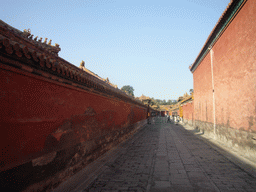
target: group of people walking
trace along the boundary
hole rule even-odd
[[[172,115],[174,116],[169,116],[167,113],[166,117],[167,115],[167,122],[172,122],[176,124],[178,124],[181,120],[182,119],[178,116]]]
[[[168,122],[176,124],[178,124],[181,120],[182,119],[178,116],[171,116],[167,114],[164,116],[158,115],[152,116],[148,116],[148,124],[155,123],[158,118],[158,121],[160,117],[161,118],[161,122],[168,123]]]

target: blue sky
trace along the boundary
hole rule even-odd
[[[188,67],[193,63],[200,51],[213,28],[228,5],[231,0],[116,0],[45,0],[41,1],[29,0],[1,0],[0,13],[0,19],[14,27],[22,31],[29,28],[34,36],[51,39],[53,44],[58,43],[61,49],[59,56],[77,66],[78,66],[83,59],[87,68],[103,78],[109,78],[110,82],[117,85],[120,88],[125,85],[131,85],[135,90],[134,92],[136,97],[144,95],[158,99],[176,99],[181,95],[193,88],[193,76]]]

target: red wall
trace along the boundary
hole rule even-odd
[[[70,85],[66,85],[27,73],[17,69],[7,70],[1,63],[0,78],[1,83],[0,86],[0,116],[1,134],[0,132],[1,149],[1,153],[4,154],[1,158],[1,168],[4,169],[18,165],[42,155],[56,148],[61,148],[108,134],[108,132],[121,129],[146,118],[146,108],[120,100],[89,92]],[[62,136],[66,134],[70,135],[66,139]]]
[[[248,0],[240,11],[213,47],[213,68],[215,93],[216,115],[216,120],[217,124],[222,124],[232,128],[252,131],[256,131],[256,125],[255,121],[256,117],[256,103],[255,99],[256,91],[255,87],[256,77],[256,68],[255,64],[256,54],[255,48],[256,34],[256,5],[254,0]],[[209,53],[194,72],[193,74],[194,82],[194,99],[195,119],[213,123],[213,103],[211,66],[210,53]]]
[[[182,106],[183,112],[183,119],[188,120],[193,120],[194,116],[193,118],[194,109],[193,102],[191,103],[187,103]]]
[[[212,94],[212,86],[211,65],[210,60],[209,53],[204,59],[200,65],[198,67],[193,74],[194,88],[194,109],[195,119],[197,120],[211,122],[213,123],[213,116],[212,112],[213,110],[212,103],[213,105]]]

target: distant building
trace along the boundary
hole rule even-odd
[[[140,97],[137,97],[138,100],[142,101],[146,100],[150,100],[150,97],[146,96],[142,94]]]
[[[195,126],[199,129],[211,135],[216,138],[221,139],[231,147],[237,147],[248,156],[255,157],[256,151],[256,67],[256,51],[255,47],[256,37],[256,7],[255,0],[232,0],[212,31],[195,61],[189,68],[193,74],[194,86],[194,110],[193,117],[195,121]]]
[[[178,101],[177,103],[171,106],[170,107],[171,115],[174,116],[178,116],[183,119],[181,120],[185,123],[188,123],[192,125],[193,123],[193,95],[184,94],[184,96],[179,97],[177,101]]]

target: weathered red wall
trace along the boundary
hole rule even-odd
[[[216,123],[231,127],[235,129],[239,129],[256,132],[256,102],[255,98],[256,92],[255,86],[256,78],[256,67],[255,63],[256,55],[255,47],[256,33],[256,5],[254,0],[248,0],[240,11],[213,47],[213,68],[214,78],[216,113]],[[213,105],[212,82],[211,68],[210,51],[200,64],[193,74],[194,84],[194,101],[195,119],[201,121],[213,123]]]
[[[101,135],[105,135],[109,132],[119,129],[123,126],[127,125],[131,125],[145,118],[146,109],[114,98],[110,98],[90,93],[80,89],[71,86],[49,81],[17,70],[12,71],[4,70],[0,70],[0,79],[1,83],[0,87],[1,93],[0,101],[1,131],[0,137],[2,152],[5,156],[1,159],[1,167],[7,167],[21,164],[25,162],[41,155],[54,147],[62,148],[66,145],[72,145],[92,139]],[[94,110],[94,112],[90,111],[90,113],[95,113],[95,127],[83,123],[90,118],[92,114],[85,114],[88,109]],[[61,135],[67,132],[73,132],[71,140],[60,144]],[[49,135],[53,135],[56,139],[56,143],[51,143],[46,146],[46,140]],[[63,129],[55,133],[58,128]]]
[[[1,151],[0,174],[0,191],[50,191],[62,182],[70,177],[93,161],[137,131],[141,127],[146,124],[147,112],[153,110],[118,89],[111,86],[101,78],[85,72],[64,60],[57,55],[58,47],[47,45],[30,38],[25,34],[0,21],[0,118],[0,146]]]
[[[35,188],[39,191],[48,186],[50,187],[70,176],[96,158],[124,139],[128,135],[134,132],[134,125],[139,122],[146,119],[146,114],[147,108],[127,101],[99,93],[95,93],[61,83],[17,69],[7,66],[0,62],[0,95],[0,118],[1,132],[0,136],[1,156],[1,161],[0,188],[5,186],[4,190],[23,190],[33,184],[31,190]],[[41,171],[49,174],[39,175]],[[26,174],[23,173],[26,168]]]

